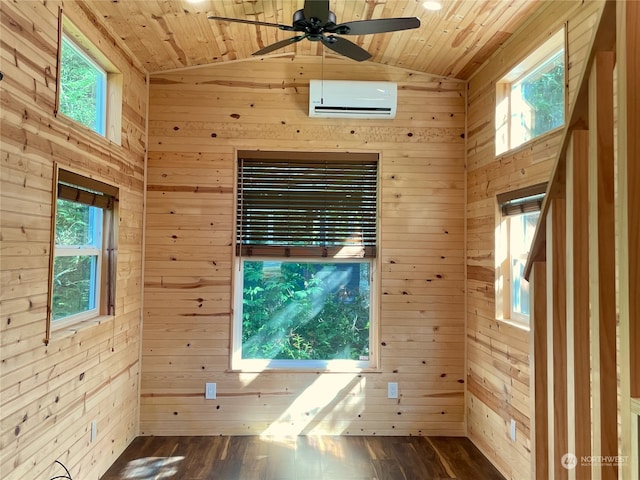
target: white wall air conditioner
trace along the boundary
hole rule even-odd
[[[392,82],[323,80],[310,80],[309,117],[358,118],[395,118],[397,105],[397,84]]]

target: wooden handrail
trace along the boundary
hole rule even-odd
[[[590,52],[581,74],[578,92],[575,98],[568,121],[564,130],[561,146],[555,161],[542,205],[534,237],[523,275],[528,281],[534,261],[545,261],[546,253],[546,219],[551,201],[555,198],[564,198],[565,189],[566,154],[572,132],[576,129],[588,129],[589,122],[588,113],[588,90],[590,73],[595,55],[602,51],[615,51],[616,41],[616,0],[606,0],[598,20],[596,30],[592,37],[590,45]]]

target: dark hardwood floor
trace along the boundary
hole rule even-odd
[[[220,437],[137,437],[105,474],[101,480],[148,480],[155,479],[216,480],[437,480],[449,479],[470,480],[504,480],[500,474],[468,439],[452,437],[303,436],[291,438],[263,438],[255,436]]]

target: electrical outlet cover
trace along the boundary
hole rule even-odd
[[[388,398],[393,399],[397,399],[398,397],[398,383],[396,382],[389,382],[388,385]]]
[[[206,383],[205,390],[205,398],[208,399],[216,399],[217,397],[217,392],[216,383]]]

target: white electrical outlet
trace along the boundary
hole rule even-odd
[[[208,399],[216,399],[217,397],[217,392],[216,383],[206,383],[205,390],[205,398]]]
[[[90,437],[90,441],[93,442],[96,440],[97,434],[97,421],[95,420],[94,419],[91,423],[91,430]]]
[[[388,398],[393,399],[397,399],[398,397],[398,383],[396,382],[389,382],[388,385]]]
[[[512,442],[515,442],[516,440],[516,423],[515,419],[511,419],[510,428],[510,437]]]

